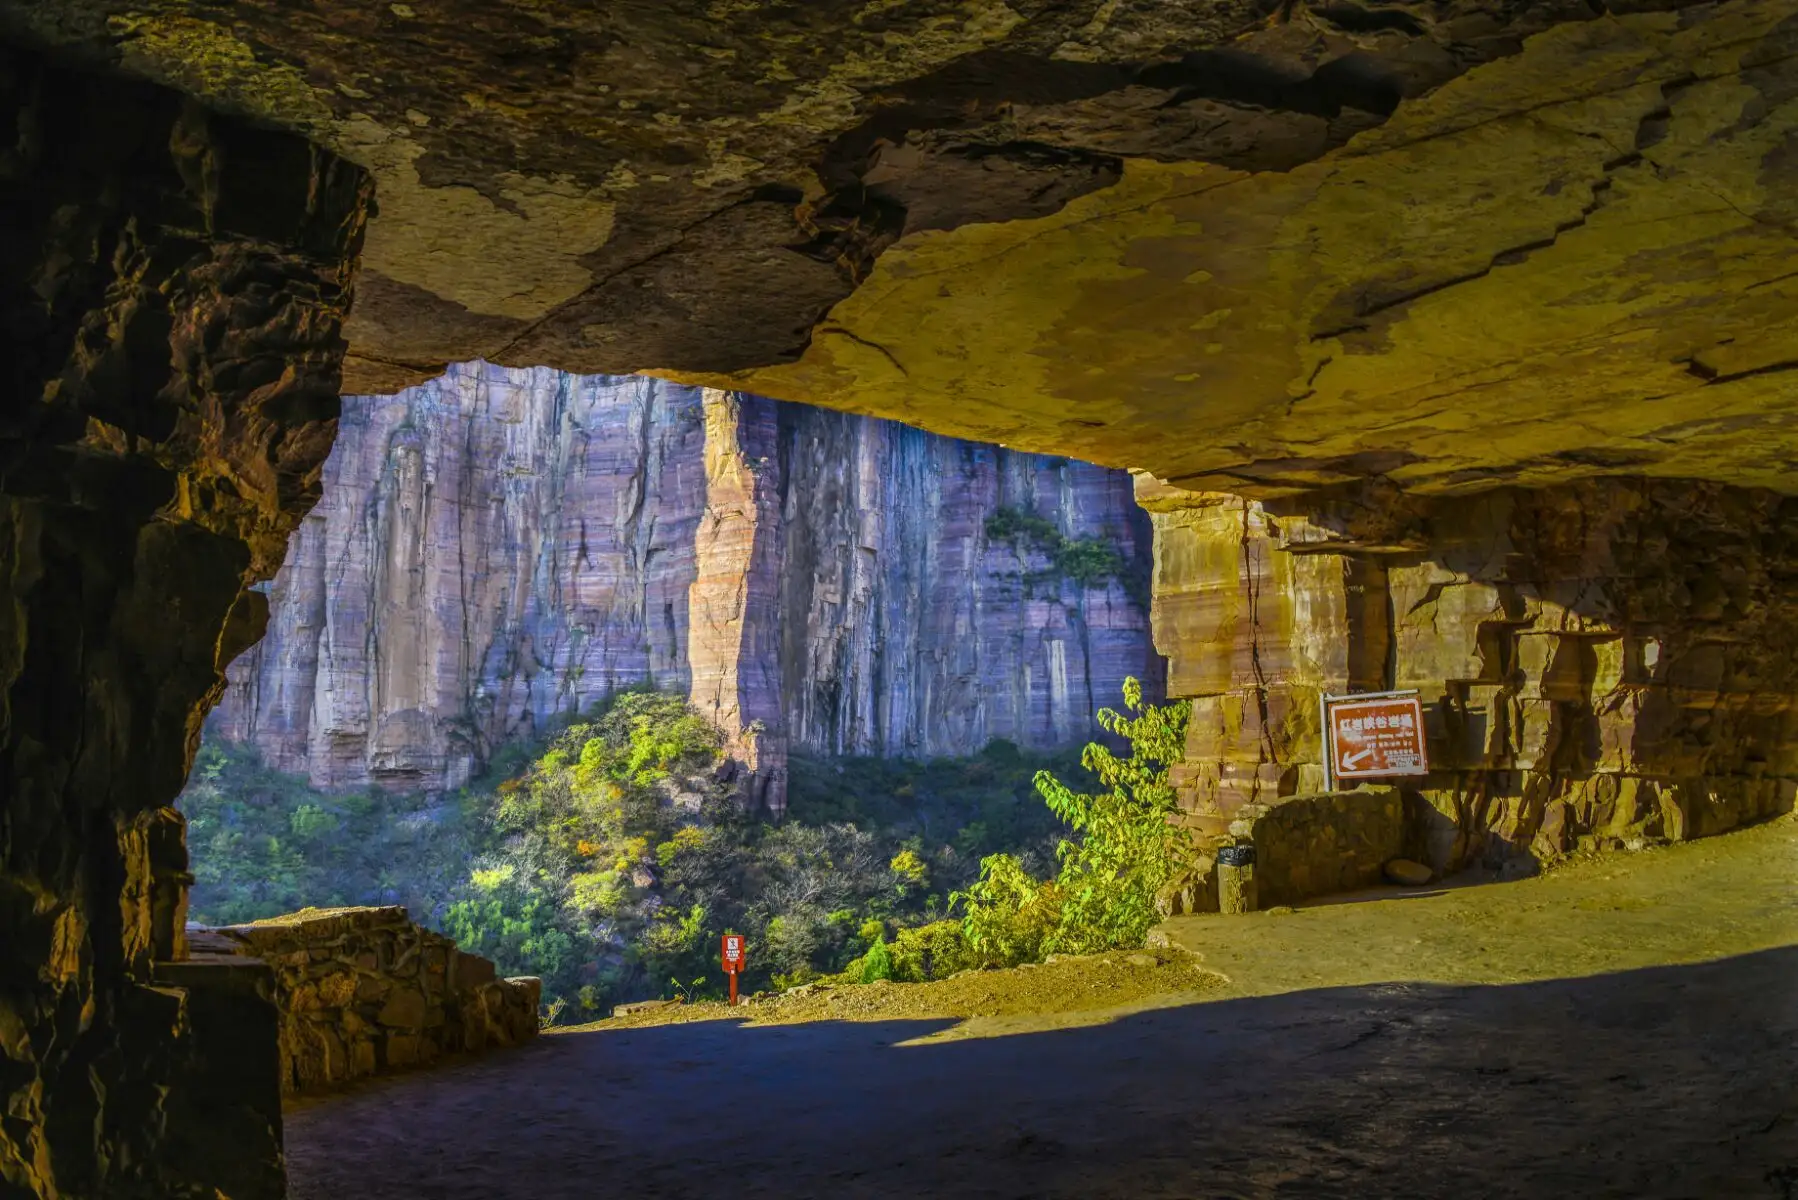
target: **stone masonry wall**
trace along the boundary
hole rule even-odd
[[[1157,555],[1153,616],[1158,646],[1169,658],[1169,694],[1194,700],[1179,786],[1190,824],[1200,833],[1223,833],[1242,806],[1320,788],[1318,693],[1417,688],[1425,706],[1432,774],[1405,790],[1418,854],[1436,871],[1526,857],[1547,861],[1577,849],[1704,836],[1792,808],[1798,773],[1798,498],[1686,480],[1593,479],[1539,491],[1508,489],[1454,497],[1415,497],[1364,484],[1284,502],[1180,491],[1140,477],[1138,495],[1155,515]]]
[[[325,1091],[376,1074],[428,1064],[443,1056],[521,1044],[537,1035],[540,981],[534,978],[499,979],[490,960],[458,951],[454,942],[410,922],[403,907],[309,910],[250,924],[194,933],[195,950],[254,956],[272,967],[280,1033],[281,1088],[285,1094]]]
[[[1227,819],[1193,821],[1195,852],[1191,863],[1166,886],[1156,900],[1164,916],[1220,911],[1216,855],[1225,846],[1252,844],[1256,855],[1254,867],[1258,906],[1262,909],[1379,884],[1386,863],[1409,852],[1417,836],[1400,788],[1367,785],[1353,791],[1272,797],[1238,806]]]
[[[1285,797],[1248,805],[1238,810],[1231,830],[1237,839],[1252,842],[1256,851],[1255,875],[1259,907],[1294,904],[1309,898],[1373,886],[1382,882],[1382,866],[1405,852],[1407,831],[1403,799],[1397,787],[1368,787],[1352,791]]]

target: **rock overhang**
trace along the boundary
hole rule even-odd
[[[386,5],[8,0],[0,9],[34,36],[114,56],[129,69],[312,136],[374,170],[380,205],[363,260],[347,387],[385,391],[465,357],[585,371],[643,370],[904,420],[933,430],[1143,469],[1178,486],[1276,497],[1381,479],[1409,491],[1453,493],[1614,473],[1783,487],[1792,448],[1798,329],[1798,0],[1716,3],[1358,4],[1142,2],[676,3],[581,12],[461,0]]]

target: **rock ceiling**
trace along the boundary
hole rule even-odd
[[[367,238],[346,388],[393,389],[467,357],[608,372],[647,370],[907,420],[936,430],[1142,468],[1181,485],[1271,494],[1381,476],[1411,490],[1451,492],[1612,472],[1785,487],[1798,439],[1798,0],[1695,4],[1585,0],[1451,0],[1375,5],[1336,0],[629,0],[581,5],[525,0],[0,0],[13,32],[180,87],[215,104],[301,131],[375,171],[380,211]]]

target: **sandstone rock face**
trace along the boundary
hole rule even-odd
[[[263,606],[245,587],[278,567],[287,536],[314,498],[337,411],[342,318],[370,191],[365,174],[295,138],[223,119],[168,91],[55,68],[32,56],[0,49],[0,119],[8,130],[0,188],[0,311],[5,341],[0,434],[0,1092],[0,1194],[52,1200],[279,1196],[282,1190],[274,1055],[253,1053],[257,1006],[253,986],[238,1001],[157,981],[154,959],[178,953],[184,866],[180,815],[166,810],[184,782],[206,710],[224,686],[223,666],[261,632]],[[209,1132],[210,1104],[236,1115]]]
[[[1430,501],[1356,489],[1285,512],[1238,497],[1184,492],[1139,478],[1139,493],[1156,520],[1155,629],[1170,662],[1169,693],[1194,699],[1181,787],[1196,828],[1207,829],[1244,806],[1319,788],[1319,693],[1417,688],[1426,706],[1432,776],[1408,792],[1414,856],[1438,871],[1526,854],[1545,861],[1582,847],[1701,836],[1791,808],[1798,783],[1794,697],[1798,692],[1798,608],[1788,582],[1798,567],[1798,502],[1773,493],[1708,484],[1615,480]]]
[[[376,172],[382,195],[353,334],[356,388],[391,389],[469,357],[582,371],[675,370],[691,381],[904,419],[940,432],[1149,471],[1188,488],[1273,495],[1371,477],[1441,492],[1623,473],[1783,488],[1793,445],[1789,387],[1798,283],[1793,278],[1798,0],[1402,0],[1373,6],[1329,0],[944,0],[518,7],[475,0],[198,4],[185,0],[0,0],[0,20],[305,133]]]
[[[301,9],[273,0],[198,6],[183,0],[3,0],[0,19],[300,132],[369,166],[378,177],[382,208],[369,236],[364,297],[353,334],[357,379],[392,387],[473,357],[614,373],[658,366],[724,372],[798,357],[830,308],[869,279],[869,265],[895,240],[1054,213],[1070,200],[1117,182],[1126,158],[1276,172],[1316,159],[1475,66],[1515,53],[1523,37],[1597,15],[1584,0],[1515,5],[1479,0],[1396,4],[1368,17],[1359,6],[1251,0],[922,0],[904,5],[834,0],[787,6],[676,0],[645,6],[521,6],[450,0],[394,5],[320,0]]]
[[[1036,748],[1074,743],[1092,733],[1096,708],[1114,701],[1127,674],[1160,682],[1140,595],[1150,549],[1147,522],[1123,473],[932,436],[896,424],[639,378],[580,377],[471,364],[393,398],[347,398],[322,502],[303,525],[271,591],[269,635],[237,661],[213,727],[221,736],[256,743],[275,766],[308,773],[319,786],[456,786],[500,744],[531,737],[557,717],[638,680],[682,688],[729,733],[753,800],[779,811],[787,745],[827,754],[971,754],[995,737]],[[1067,574],[1055,554],[1085,537],[1115,552],[1120,574]],[[988,521],[1003,511],[1037,521],[989,535]]]
[[[459,951],[454,942],[410,922],[403,907],[303,911],[250,924],[203,931],[195,935],[196,951],[253,958],[273,968],[273,1004],[279,1015],[280,1086],[284,1095],[328,1091],[376,1074],[428,1065],[441,1057],[521,1044],[538,1035],[539,979],[498,979],[491,961]]]

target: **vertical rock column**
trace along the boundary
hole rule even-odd
[[[743,800],[753,810],[765,807],[778,818],[786,806],[787,748],[779,670],[780,500],[776,470],[779,434],[775,401],[707,388],[704,396],[706,504],[695,538],[696,571],[689,598],[690,625],[688,647],[692,703],[725,732],[729,752],[740,775]]]
[[[0,436],[0,1195],[65,1199],[277,1196],[282,1190],[273,1054],[264,1080],[251,1059],[230,1064],[247,1092],[228,1100],[261,1124],[223,1136],[190,1126],[203,1069],[194,995],[153,982],[154,959],[179,953],[180,818],[167,808],[186,778],[204,714],[223,686],[222,666],[261,633],[267,609],[247,587],[279,567],[287,537],[313,500],[334,429],[348,287],[370,197],[366,175],[297,139],[225,121],[162,89],[60,69],[28,54],[0,48],[0,308],[6,337]]]
[[[1186,762],[1174,770],[1188,801],[1192,825],[1204,833],[1223,833],[1234,811],[1246,804],[1322,788],[1318,706],[1322,694],[1377,690],[1386,684],[1389,648],[1383,559],[1332,552],[1294,553],[1279,526],[1259,503],[1221,493],[1187,493],[1138,477],[1138,499],[1154,514],[1156,551],[1151,614],[1157,647],[1169,660],[1168,695],[1192,699]]]

